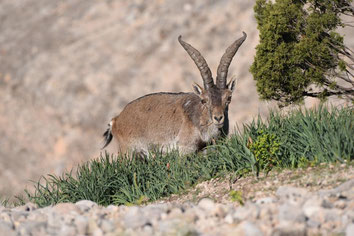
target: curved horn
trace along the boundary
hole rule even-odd
[[[226,87],[226,82],[228,71],[228,69],[232,60],[238,49],[246,39],[247,35],[244,31],[243,36],[235,41],[235,42],[228,47],[225,52],[221,59],[217,70],[216,85],[217,87],[221,89],[225,89]]]
[[[211,72],[209,67],[206,61],[203,57],[200,52],[187,43],[182,40],[182,36],[181,35],[178,37],[178,41],[187,52],[193,60],[198,68],[201,74],[204,84],[204,88],[208,90],[210,87],[214,86],[214,82],[213,81]]]

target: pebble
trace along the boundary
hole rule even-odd
[[[306,197],[308,194],[307,190],[303,188],[299,188],[287,186],[280,186],[276,192],[276,194],[281,201],[285,201],[292,204],[297,205],[301,205],[306,198]]]
[[[309,193],[306,189],[284,186],[278,188],[275,197],[262,198],[256,201],[246,201],[244,206],[237,206],[233,204],[219,204],[208,198],[201,199],[197,204],[190,203],[178,204],[165,203],[159,204],[152,204],[145,206],[117,206],[111,205],[106,207],[100,206],[91,201],[85,200],[74,203],[63,203],[43,208],[39,208],[31,203],[19,207],[11,208],[0,207],[0,235],[93,235],[97,236],[104,235],[201,235],[327,235],[354,235],[354,197],[353,190],[354,182],[351,180],[333,189]]]
[[[354,235],[354,223],[353,223],[351,224],[350,224],[347,226],[345,231],[346,235],[346,236],[350,236]]]
[[[295,206],[291,204],[284,204],[280,206],[279,206],[278,210],[279,210],[278,216],[280,222],[284,221],[288,221],[292,222],[301,223],[305,222],[306,218],[305,215],[302,210]]]
[[[204,198],[200,200],[198,204],[198,206],[202,209],[206,211],[213,211],[215,206],[215,205],[214,201],[208,198]]]
[[[15,236],[17,235],[15,230],[13,230],[13,228],[11,224],[5,222],[0,220],[0,235]]]
[[[86,200],[82,200],[77,202],[76,201],[75,205],[78,206],[79,209],[84,212],[88,211],[94,207],[98,206],[96,205],[98,204],[92,201]]]
[[[251,222],[247,221],[243,221],[238,227],[241,232],[240,236],[241,235],[254,236],[259,236],[263,235],[263,234],[257,226]]]

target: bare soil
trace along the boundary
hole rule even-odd
[[[306,188],[308,191],[312,192],[324,189],[331,189],[336,187],[346,181],[354,178],[354,162],[339,164],[341,163],[330,164],[323,163],[317,166],[312,166],[305,168],[293,169],[273,170],[266,175],[265,173],[260,173],[258,178],[254,175],[250,175],[237,179],[229,175],[224,178],[213,179],[208,181],[203,182],[197,185],[193,189],[181,194],[176,194],[158,201],[158,203],[163,203],[167,202],[174,203],[197,202],[203,198],[210,198],[219,203],[231,203],[238,205],[247,201],[256,201],[259,199],[267,197],[274,197],[277,189],[281,186],[289,186]],[[243,201],[233,199],[229,194],[233,191],[238,191]]]

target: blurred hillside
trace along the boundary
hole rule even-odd
[[[258,114],[265,114],[270,105],[259,101],[254,82],[248,70],[252,62],[258,40],[258,33],[253,15],[253,1],[235,0],[231,1],[223,0],[216,1],[208,0],[156,0],[152,1],[134,0],[115,1],[111,0],[70,0],[63,1],[29,0],[16,1],[10,0],[1,0],[0,5],[0,149],[0,196],[16,194],[22,191],[25,186],[30,186],[29,180],[37,180],[39,176],[49,173],[59,174],[79,163],[98,156],[102,142],[102,134],[111,118],[119,113],[127,102],[148,93],[162,91],[191,91],[191,83],[196,82],[201,83],[199,72],[192,61],[176,40],[179,34],[183,35],[184,39],[202,52],[214,73],[225,48],[245,31],[249,36],[236,55],[229,71],[229,76],[236,75],[239,80],[230,108],[231,126],[249,121]],[[112,143],[107,151],[114,152],[115,148]]]

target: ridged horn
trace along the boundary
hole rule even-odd
[[[204,84],[204,88],[208,90],[210,87],[215,86],[212,78],[212,74],[210,69],[206,61],[199,51],[197,50],[189,44],[185,42],[182,40],[182,36],[181,35],[177,38],[179,42],[193,60],[198,68],[201,74]]]
[[[226,83],[228,71],[228,69],[230,65],[232,60],[238,49],[246,39],[247,35],[244,31],[243,36],[235,41],[235,42],[228,47],[225,52],[221,59],[217,70],[216,85],[217,87],[221,89],[225,89],[226,87]]]

